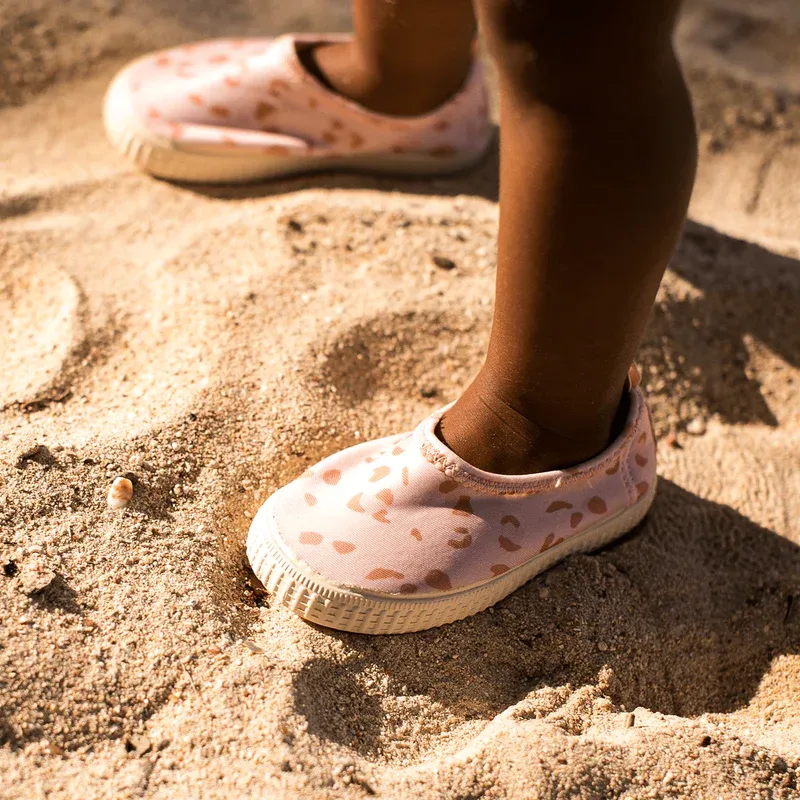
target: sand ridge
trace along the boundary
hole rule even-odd
[[[793,5],[713,1],[689,4],[680,33],[701,131],[702,162],[690,220],[660,292],[639,356],[659,436],[660,494],[642,528],[599,555],[571,558],[485,613],[445,628],[402,637],[368,638],[314,628],[272,603],[245,567],[242,547],[249,520],[270,492],[325,455],[358,441],[407,429],[457,393],[479,366],[489,333],[497,211],[497,154],[470,175],[425,182],[338,176],[240,188],[174,186],[132,172],[106,145],[97,112],[105,85],[123,58],[150,47],[230,30],[343,26],[344,3],[319,12],[310,2],[280,16],[239,3],[224,15],[210,3],[186,2],[174,13],[146,3],[8,6],[33,60],[55,19],[62,23],[45,83],[7,64],[0,80],[8,106],[0,114],[0,347],[5,356],[0,398],[0,588],[4,610],[0,652],[0,798],[485,798],[796,797],[800,791],[800,513],[798,405],[800,257],[797,67],[780,42],[800,41]],[[123,511],[107,508],[106,493],[116,475],[131,479],[135,497]],[[436,267],[437,254],[456,262],[452,271]]]

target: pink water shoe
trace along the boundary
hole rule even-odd
[[[501,600],[531,578],[572,553],[595,550],[631,530],[643,518],[653,501],[656,481],[656,451],[649,413],[632,369],[629,416],[622,432],[604,452],[587,462],[565,470],[515,476],[488,473],[467,464],[436,437],[437,424],[446,409],[439,410],[410,433],[360,444],[329,457],[271,496],[251,523],[246,550],[255,574],[276,599],[306,619],[325,626],[362,633],[402,633],[434,627],[472,615]]]
[[[473,165],[484,155],[491,138],[487,99],[480,63],[476,60],[462,89],[435,111],[416,117],[398,117],[375,113],[326,88],[304,69],[297,51],[323,42],[343,41],[349,37],[284,35],[275,39],[212,40],[161,51],[135,61],[119,73],[108,90],[104,107],[104,123],[111,143],[140,167],[159,177],[190,182],[244,182],[310,171],[349,169],[377,173],[436,174],[452,172]]]

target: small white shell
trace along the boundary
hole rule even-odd
[[[107,502],[109,507],[117,509],[126,506],[133,496],[133,485],[130,480],[124,477],[117,477],[113,481],[108,493]]]

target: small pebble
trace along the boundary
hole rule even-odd
[[[767,130],[771,128],[773,124],[772,115],[767,111],[757,111],[752,116],[752,124],[758,129],[763,130]]]
[[[133,496],[133,484],[128,478],[120,477],[116,477],[112,483],[108,493],[107,499],[108,507],[116,509],[123,508],[129,503]]]
[[[243,644],[253,653],[261,654],[265,652],[264,648],[263,648],[250,639],[244,639]]]
[[[686,430],[689,434],[697,436],[703,435],[706,431],[706,422],[700,417],[695,417],[694,419],[690,420],[686,427]]]
[[[724,111],[723,115],[723,119],[726,124],[730,127],[734,127],[741,121],[740,114],[739,110],[735,108],[729,108]]]
[[[45,742],[48,752],[52,755],[58,756],[63,755],[64,751],[59,745],[53,742]]]
[[[452,260],[446,257],[434,253],[431,257],[433,264],[441,269],[449,271],[455,269],[456,263]]]
[[[597,645],[597,649],[602,652],[604,652],[608,650],[608,644],[604,642],[599,642]]]
[[[24,565],[19,578],[19,590],[28,596],[32,596],[41,593],[51,585],[56,578],[56,573],[43,563],[39,562]]]
[[[126,749],[138,756],[142,756],[151,750],[151,742],[147,736],[135,734],[130,736],[125,745]]]
[[[427,386],[420,389],[420,396],[427,399],[433,398],[438,395],[438,389],[433,386]]]
[[[629,713],[626,718],[625,727],[630,728],[635,727],[635,717],[634,713]]]

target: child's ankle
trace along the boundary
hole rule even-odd
[[[300,59],[307,71],[328,88],[378,113],[400,116],[417,116],[433,111],[455,94],[465,81],[469,70],[469,65],[447,65],[447,69],[438,74],[426,75],[424,81],[409,74],[393,75],[365,65],[359,57],[355,42],[345,42],[333,44],[323,44],[299,52]]]
[[[569,428],[559,421],[558,428],[543,417],[540,409],[529,408],[523,400],[510,397],[497,387],[489,374],[482,372],[443,419],[438,434],[451,449],[473,466],[500,474],[529,474],[574,466],[590,459],[602,452],[621,431],[628,413],[628,399],[625,393],[618,407],[591,420],[576,419]]]

